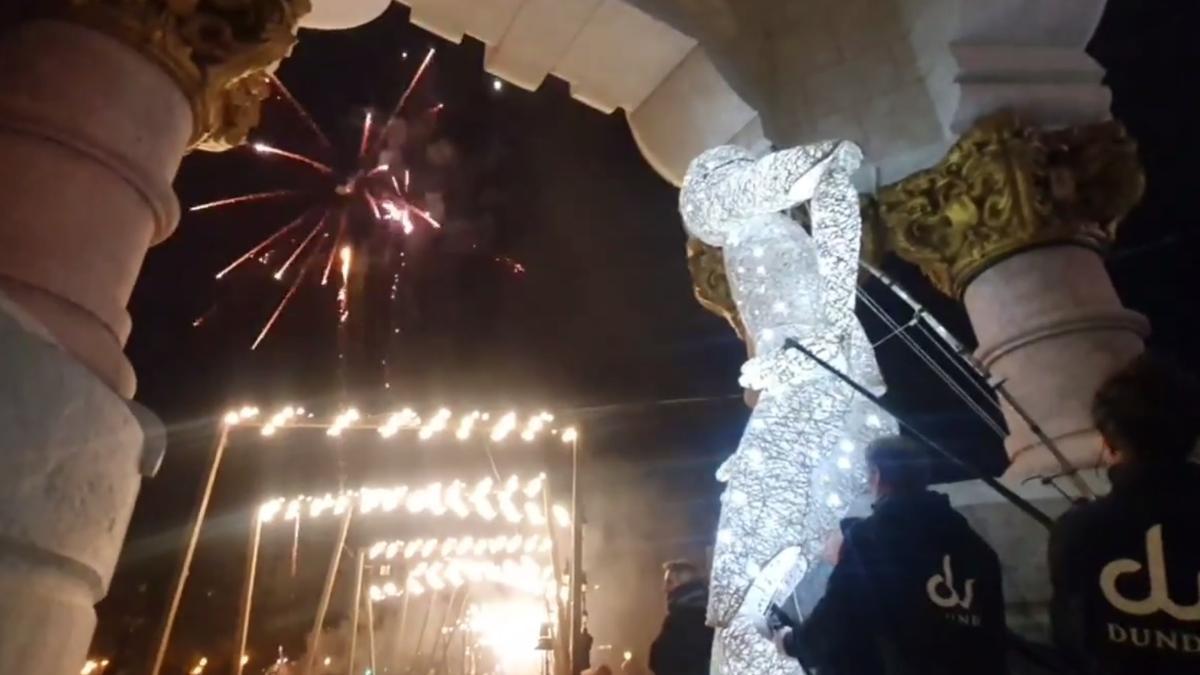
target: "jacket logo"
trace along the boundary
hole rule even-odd
[[[944,555],[943,560],[943,573],[935,575],[928,579],[926,586],[927,595],[934,604],[941,608],[950,609],[956,607],[969,610],[973,602],[973,587],[976,580],[972,579],[966,580],[962,597],[954,586],[950,555]]]
[[[1182,606],[1175,603],[1170,598],[1165,564],[1162,525],[1158,524],[1147,530],[1145,538],[1147,570],[1150,590],[1145,599],[1135,600],[1123,596],[1117,588],[1117,581],[1120,576],[1141,572],[1143,564],[1135,560],[1126,558],[1114,560],[1106,565],[1101,571],[1099,579],[1100,588],[1106,600],[1119,611],[1136,616],[1148,616],[1160,610],[1178,621],[1200,621],[1200,598],[1193,606]]]

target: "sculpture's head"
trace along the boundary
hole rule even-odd
[[[685,227],[690,234],[711,246],[721,247],[725,245],[730,230],[735,226],[722,201],[727,198],[718,187],[720,182],[726,180],[731,170],[754,162],[755,158],[748,150],[737,146],[727,145],[708,150],[694,159],[686,172],[680,194],[680,210]]]

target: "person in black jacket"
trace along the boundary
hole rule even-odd
[[[1055,640],[1084,673],[1092,675],[1156,675],[1200,673],[1200,466],[1195,463],[1197,441],[1200,437],[1200,385],[1173,368],[1144,355],[1104,383],[1095,396],[1091,415],[1101,436],[1112,489],[1107,496],[1073,507],[1059,519],[1051,535],[1049,551],[1053,590],[1052,617]]]
[[[664,587],[667,597],[667,613],[659,634],[651,646],[648,665],[655,675],[708,675],[714,631],[704,623],[708,597],[706,582],[695,565],[687,561],[675,561],[664,564]]]
[[[774,633],[777,645],[806,668],[821,675],[997,675],[1006,672],[1004,604],[998,556],[951,506],[947,496],[927,490],[928,468],[920,449],[902,436],[879,438],[868,447],[867,458],[875,500],[872,515],[856,522],[843,522],[844,537],[825,594],[807,619]]]

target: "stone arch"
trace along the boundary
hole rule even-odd
[[[486,44],[485,69],[493,75],[526,90],[536,90],[549,74],[568,81],[573,97],[602,112],[625,111],[635,141],[648,162],[665,179],[678,185],[690,159],[709,147],[733,141],[751,147],[764,147],[767,143],[757,110],[745,101],[716,67],[703,45],[627,0],[495,0],[483,4],[475,0],[398,0],[410,7],[412,23],[455,43],[468,34]],[[723,0],[705,0],[702,4],[723,8]]]
[[[486,44],[485,68],[493,75],[525,89],[535,90],[549,74],[567,81],[575,98],[603,112],[625,111],[634,138],[648,162],[667,180],[678,185],[690,159],[711,146],[733,142],[757,151],[772,142],[789,145],[836,137],[854,140],[864,148],[871,168],[868,183],[888,183],[935,163],[958,134],[980,116],[1000,108],[1013,108],[1033,124],[1052,126],[1106,118],[1110,101],[1100,66],[1083,52],[1104,8],[1104,0],[1083,0],[1066,7],[1030,0],[730,0],[399,0],[411,9],[411,22],[454,43],[469,34]]]

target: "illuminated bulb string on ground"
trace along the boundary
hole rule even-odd
[[[784,580],[760,578],[768,563],[789,548],[798,553],[797,562],[779,576],[805,572],[812,566],[849,505],[865,491],[864,445],[877,436],[895,431],[895,421],[797,351],[783,348],[785,339],[794,338],[830,363],[882,391],[882,383],[872,348],[854,314],[861,232],[858,198],[849,177],[861,160],[860,150],[849,142],[829,142],[776,152],[757,160],[741,148],[726,146],[705,152],[690,165],[681,193],[681,212],[690,234],[723,251],[727,277],[754,356],[743,366],[741,383],[761,393],[736,453],[719,468],[718,478],[726,483],[714,552],[708,621],[718,629],[713,656],[722,675],[777,675],[800,672],[797,662],[779,655],[771,642],[755,632],[763,597],[748,597],[751,588],[769,587]],[[812,235],[782,212],[808,201]]]

